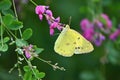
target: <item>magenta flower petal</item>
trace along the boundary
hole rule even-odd
[[[109,18],[106,14],[101,14],[102,17],[106,20],[110,19]]]
[[[94,42],[96,46],[100,46],[105,39],[105,35],[104,37],[103,35],[98,33],[97,37]]]
[[[26,50],[25,52],[25,56],[28,58],[32,57],[31,56],[30,52]]]
[[[53,35],[54,33],[54,29],[52,27],[50,30],[50,35]]]
[[[94,36],[94,29],[92,28],[90,29],[86,29],[83,34],[83,35],[87,40],[92,41],[92,40]]]
[[[109,28],[113,27],[112,26],[112,22],[106,14],[101,14],[101,15],[106,21],[106,26]]]
[[[41,14],[39,14],[39,19],[42,20],[43,19],[43,15]]]
[[[80,23],[81,28],[83,31],[90,27],[91,25],[91,24],[88,19],[83,19]]]
[[[45,6],[39,5],[41,6],[37,6],[35,9],[36,14],[43,14],[44,13],[46,9],[44,8],[47,6]]]
[[[57,27],[58,30],[62,30],[63,27],[59,25]]]
[[[52,11],[50,10],[46,10],[46,12],[45,12],[49,17],[53,17]]]
[[[55,19],[56,20],[54,21],[59,23],[60,21],[60,17],[58,17]]]
[[[28,47],[28,50],[31,50],[33,46],[33,45],[30,44]]]
[[[103,24],[98,20],[95,20],[95,22],[97,26],[97,27],[102,28],[103,28]]]
[[[120,34],[120,29],[117,30],[108,37],[112,40],[115,40]]]
[[[50,26],[50,28],[55,28],[59,25],[58,24],[57,22],[53,22]]]
[[[112,22],[109,20],[107,20],[107,24],[106,24],[108,28],[112,28]]]

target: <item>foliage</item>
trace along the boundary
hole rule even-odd
[[[120,34],[119,21],[120,14],[119,16],[120,1],[118,0],[78,0],[74,1],[70,0],[57,0],[53,1],[49,0],[44,1],[36,0],[1,0],[0,3],[0,59],[0,80],[14,80],[18,79],[29,80],[37,80],[41,79],[50,80],[119,80],[120,70],[120,53],[119,55],[120,47]],[[61,30],[64,25],[71,21],[71,27],[80,32],[80,33],[94,44],[94,51],[89,54],[75,55],[69,58],[65,58],[53,53],[53,48],[54,40],[56,40],[56,33]],[[57,61],[58,63],[52,64],[52,62],[42,59],[42,57],[49,59],[53,61]],[[63,67],[59,67],[58,64],[59,63],[65,67],[66,67],[66,72]],[[46,63],[51,66],[54,70],[43,64]],[[64,70],[62,71],[54,71],[57,69]],[[72,18],[69,22],[68,19],[71,16]],[[10,69],[9,73],[12,74],[7,74],[8,69]],[[57,15],[61,16],[56,18]],[[93,25],[90,27],[87,25]],[[40,61],[44,62],[44,63],[38,62]],[[41,46],[44,48],[39,48]],[[83,24],[80,23],[83,21]],[[81,27],[74,27],[79,26]],[[50,27],[45,27],[48,26]]]

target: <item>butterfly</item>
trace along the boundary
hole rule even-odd
[[[72,29],[71,30],[69,25],[66,25],[61,32],[56,41],[54,47],[55,52],[65,57],[70,57],[74,54],[79,54],[88,53],[94,50],[93,45],[79,33],[76,31]]]

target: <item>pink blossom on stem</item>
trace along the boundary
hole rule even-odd
[[[25,51],[25,56],[29,59],[31,56],[31,52],[33,45],[30,44],[29,46],[25,46],[23,49],[24,53]]]
[[[95,35],[98,35],[95,37],[97,37],[94,41],[94,42],[96,46],[100,46],[105,39],[105,36],[99,33]]]
[[[52,28],[50,28],[50,35],[53,35],[54,33],[54,29]]]
[[[94,29],[92,28],[88,29],[86,29],[83,33],[83,35],[87,40],[92,41],[94,34]]]
[[[52,11],[50,10],[46,10],[45,12],[49,17],[53,17]]]
[[[105,14],[101,14],[101,17],[105,19],[106,21],[106,25],[109,29],[110,28],[112,27],[112,23],[108,16]]]
[[[81,28],[83,31],[92,26],[91,25],[91,24],[89,20],[87,19],[83,19],[80,23]]]
[[[112,40],[115,40],[120,34],[120,29],[117,29],[116,31],[111,34],[110,34],[109,38]]]

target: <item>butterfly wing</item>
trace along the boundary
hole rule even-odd
[[[55,43],[54,49],[56,53],[57,53],[63,56],[68,57],[72,56],[74,53],[75,48],[75,44],[73,44],[75,40],[74,39],[73,37],[75,36],[71,33],[69,26],[67,25],[62,31],[58,37]]]
[[[76,42],[74,53],[77,54],[88,53],[94,50],[93,45],[87,40],[79,33],[76,31],[72,29],[70,29],[71,33],[75,34],[74,35],[74,40],[75,38]]]
[[[62,31],[58,37],[55,43],[54,49],[56,53],[57,53],[63,56],[68,57],[72,56],[74,53],[77,54],[87,53],[93,51],[94,48],[93,47],[91,43],[87,40],[80,34],[76,31],[72,29],[69,28],[69,25],[66,25],[66,26]]]

